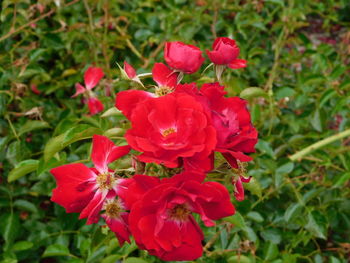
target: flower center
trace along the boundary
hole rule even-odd
[[[121,213],[122,209],[118,200],[107,200],[105,204],[104,209],[106,211],[106,215],[109,217],[114,218],[119,218]]]
[[[158,97],[166,95],[172,92],[173,92],[173,88],[166,86],[160,86],[162,87],[158,87],[155,89],[155,93]]]
[[[112,174],[107,173],[105,174],[99,174],[96,179],[97,184],[99,185],[100,190],[110,190],[112,189],[114,185],[116,180],[115,179]]]
[[[186,221],[191,212],[186,204],[178,204],[170,210],[169,211],[169,217],[172,219],[182,221]]]
[[[162,131],[162,133],[161,133],[163,137],[166,137],[171,134],[176,132],[176,129],[171,127],[172,128],[165,129],[167,130]]]

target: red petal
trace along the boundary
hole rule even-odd
[[[97,170],[101,173],[109,172],[108,171],[108,164],[129,153],[130,149],[131,149],[130,146],[116,146],[111,140],[104,136],[98,135],[94,135],[93,138],[92,150],[91,157],[94,164]]]
[[[236,69],[243,68],[247,66],[247,61],[242,59],[236,59],[229,64],[228,65],[229,68]]]
[[[111,231],[114,232],[115,236],[118,238],[119,244],[121,247],[126,242],[130,243],[130,237],[129,239],[130,234],[127,223],[125,222],[123,218],[116,219],[114,218],[109,218],[108,216],[104,215],[102,215]],[[126,216],[124,217],[127,221],[127,215],[125,212]]]
[[[32,84],[30,87],[32,91],[33,92],[38,95],[41,93],[38,89],[37,86],[38,85]]]
[[[152,71],[152,76],[155,82],[160,86],[175,87],[177,83],[177,81],[178,73],[176,73],[172,70],[168,68],[165,64],[161,63],[155,63],[153,68]]]
[[[76,83],[75,85],[76,91],[74,95],[70,97],[72,97],[73,98],[79,95],[84,93],[86,91],[84,87],[79,83]]]
[[[94,88],[104,75],[104,74],[101,68],[95,67],[89,67],[85,73],[84,76],[84,80],[86,88],[86,89],[90,90],[93,88]]]
[[[132,66],[125,61],[124,62],[124,70],[129,78],[132,79],[137,76],[136,71]]]
[[[95,223],[97,223],[99,219],[99,212],[101,211],[103,204],[104,201],[106,197],[107,193],[103,193],[99,191],[97,192],[95,192],[95,194],[93,198],[83,210],[80,215],[79,219],[87,218],[87,222],[86,223],[87,225]]]
[[[94,180],[96,176],[89,168],[82,164],[78,163],[79,164],[70,164],[61,166],[54,168],[50,171],[56,179],[57,187],[53,191],[52,195],[51,200],[64,207],[67,213],[76,212],[81,212],[83,209],[90,201],[93,198],[95,185]]]
[[[88,107],[91,115],[94,115],[102,111],[103,111],[104,107],[104,106],[100,100],[94,97],[92,97],[88,99]]]
[[[131,118],[131,115],[136,106],[141,103],[141,102],[150,98],[155,97],[155,95],[151,93],[139,90],[126,90],[128,91],[123,91],[118,93],[116,97],[116,100],[115,107],[122,111],[125,116],[129,119]]]
[[[234,194],[235,197],[237,201],[243,201],[244,199],[245,194],[244,193],[244,188],[240,177],[239,177],[236,182],[233,183],[235,189]]]

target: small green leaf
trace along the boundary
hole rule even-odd
[[[26,160],[19,163],[15,168],[11,170],[8,176],[8,182],[12,182],[27,174],[36,170],[40,161],[36,160],[30,159],[31,160]]]
[[[262,89],[258,87],[251,87],[244,89],[240,94],[239,96],[244,99],[248,100],[259,97],[263,97],[268,98],[268,94]]]
[[[266,241],[269,241],[274,244],[279,244],[281,242],[282,238],[279,230],[278,229],[274,229],[270,228],[272,229],[266,229],[261,232],[261,234],[262,238]]]
[[[271,242],[267,242],[264,247],[264,259],[267,260],[272,260],[276,258],[278,256],[279,252],[277,245]]]
[[[244,188],[251,192],[253,194],[259,197],[260,199],[262,196],[262,188],[260,184],[255,178],[251,178],[250,182],[244,184]]]
[[[21,241],[17,242],[13,245],[12,250],[15,251],[20,251],[27,250],[33,247],[33,243],[28,241]]]
[[[308,222],[306,226],[305,225],[305,229],[309,230],[313,235],[319,238],[326,239],[326,225],[324,217],[320,213],[316,211],[312,211],[312,212],[308,214]]]
[[[42,256],[43,258],[47,257],[62,256],[70,256],[70,253],[68,248],[67,247],[60,244],[52,244],[47,247]]]
[[[10,247],[14,240],[16,239],[19,232],[20,224],[19,217],[17,214],[13,213],[7,213],[9,214],[5,214],[1,215],[0,220],[1,224],[0,225],[0,232],[1,232],[6,244],[4,248],[5,250],[9,247]]]
[[[284,214],[284,220],[287,222],[294,218],[300,214],[302,208],[301,204],[297,203],[293,203],[287,208]]]
[[[252,211],[248,213],[247,216],[248,218],[257,222],[260,223],[264,221],[264,219],[261,215],[260,213],[253,211]]]
[[[241,214],[238,212],[237,211],[234,215],[227,217],[226,216],[223,220],[230,223],[234,224],[236,227],[241,228],[245,228],[246,226],[245,221]]]
[[[47,122],[43,121],[33,120],[29,120],[19,129],[18,134],[20,136],[26,133],[30,132],[34,130],[50,128],[50,126]]]
[[[30,212],[34,213],[38,213],[38,210],[36,206],[32,203],[26,200],[17,199],[14,203],[13,205],[21,210],[29,211]]]
[[[122,115],[122,112],[115,107],[113,107],[109,109],[104,112],[101,116],[101,117],[105,118],[106,117],[114,116],[118,116]]]
[[[55,154],[69,145],[75,142],[86,139],[90,138],[95,134],[102,134],[102,130],[85,124],[81,124],[68,130],[68,131],[63,134],[60,135],[49,140],[45,147],[44,152],[44,161],[47,161],[51,159]]]
[[[127,258],[127,259],[122,262],[124,263],[148,263],[148,262],[141,258],[131,257]]]
[[[334,182],[334,187],[339,187],[344,186],[347,181],[350,180],[350,172],[348,172],[343,174],[338,178],[337,179],[335,183]]]
[[[121,128],[112,128],[108,130],[103,133],[104,136],[109,137],[119,136],[123,136],[125,132],[125,130]]]

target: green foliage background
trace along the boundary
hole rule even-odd
[[[120,80],[116,64],[126,60],[137,68],[139,73],[150,72],[153,63],[163,61],[162,46],[165,41],[176,40],[197,45],[203,50],[209,49],[216,36],[227,36],[236,39],[241,49],[240,57],[248,60],[248,68],[241,70],[230,70],[225,73],[225,81],[230,95],[240,95],[248,99],[254,124],[258,128],[260,138],[254,158],[247,168],[248,174],[254,177],[253,183],[247,184],[247,199],[240,203],[233,200],[238,212],[235,216],[219,221],[217,226],[205,229],[205,254],[195,262],[289,262],[329,262],[333,263],[348,262],[350,254],[350,138],[346,136],[295,160],[288,157],[314,143],[350,128],[350,2],[346,0],[305,1],[301,0],[256,0],[252,1],[168,0],[90,0],[58,1],[3,0],[1,5],[0,30],[0,263],[27,262],[100,262],[104,263],[115,262],[136,263],[161,261],[136,248],[134,243],[120,248],[112,233],[99,226],[87,226],[74,214],[65,214],[64,209],[50,202],[51,190],[56,186],[49,169],[65,163],[80,161],[88,163],[92,134],[104,134],[122,144],[122,130],[126,125],[122,116],[86,116],[87,108],[79,98],[71,99],[75,82],[83,82],[83,74],[89,65],[101,66],[107,75],[96,91],[107,109],[113,107],[115,92],[129,88],[130,83]],[[213,73],[208,70],[209,77],[194,76],[199,83],[212,81]],[[126,159],[114,165],[120,169],[130,167],[130,160]],[[230,175],[221,175],[221,181],[230,187]],[[41,92],[39,96],[30,90],[31,85],[36,85]],[[112,88],[112,96],[105,96],[106,86]],[[40,10],[39,2],[44,8]]]

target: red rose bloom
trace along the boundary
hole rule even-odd
[[[210,51],[208,50],[206,51],[209,58],[214,64],[219,65],[226,65],[231,68],[234,69],[245,67],[246,67],[246,60],[241,59],[237,59],[238,56],[240,51],[238,46],[236,44],[235,40],[225,37],[218,37],[214,42],[212,48],[214,50]]]
[[[210,169],[210,155],[216,144],[216,136],[214,127],[211,125],[210,112],[205,111],[202,105],[191,96],[184,93],[171,93],[161,97],[155,98],[150,97],[147,92],[126,92],[117,93],[116,105],[131,121],[132,128],[127,131],[125,136],[130,146],[134,149],[143,153],[138,157],[141,162],[152,162],[161,163],[170,168],[178,167],[182,160],[185,164],[195,158],[199,165],[198,169],[206,170]]]
[[[166,42],[164,50],[164,58],[167,64],[172,68],[183,72],[189,74],[196,72],[201,66],[204,60],[205,60],[200,49],[197,47],[192,45],[188,45],[178,41],[174,42]]]
[[[135,202],[132,206],[129,218],[129,225],[131,232],[140,248],[148,250],[151,255],[155,255],[163,260],[194,260],[202,255],[202,247],[203,233],[191,213],[198,213],[206,226],[213,226],[215,220],[234,214],[235,210],[230,201],[230,197],[226,188],[221,184],[214,182],[202,182],[205,176],[204,174],[190,173],[182,173],[166,179],[160,180],[144,175],[136,175],[131,179],[133,188],[125,190],[125,195],[136,195]],[[148,184],[151,188],[145,192],[144,184],[149,180]],[[137,186],[140,192],[136,192]],[[158,180],[158,184],[154,182]]]
[[[237,97],[226,98],[224,88],[217,83],[212,83],[210,84],[204,84],[200,90],[198,90],[195,84],[177,85],[175,93],[185,93],[190,95],[202,104],[205,109],[211,112],[212,123],[216,130],[217,140],[215,151],[221,152],[231,166],[238,168],[237,161],[245,162],[253,160],[248,156],[243,153],[250,153],[255,151],[254,147],[257,142],[258,133],[251,123],[250,114],[246,107],[246,101]]]
[[[117,179],[109,170],[107,165],[117,159],[127,154],[130,150],[130,146],[115,146],[113,142],[106,137],[98,135],[94,135],[93,140],[93,144],[91,158],[95,166],[94,168],[89,168],[83,164],[79,163],[73,164],[69,164],[50,169],[56,180],[57,186],[53,191],[51,200],[64,207],[67,213],[75,212],[80,213],[80,219],[87,218],[87,224],[96,223],[99,218],[99,214],[104,204],[105,199],[114,197],[118,194],[119,186],[125,179]]]

